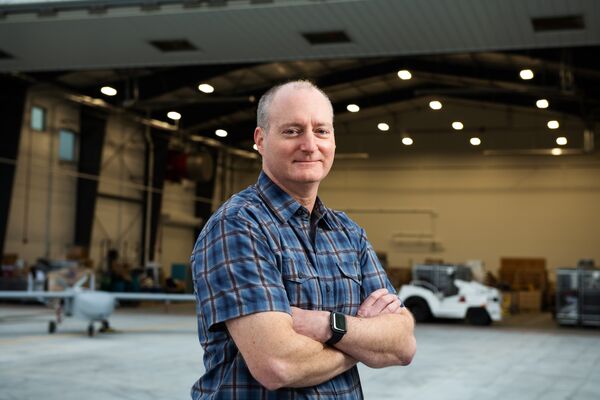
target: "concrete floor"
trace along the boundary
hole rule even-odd
[[[166,314],[163,307],[119,309],[110,320],[116,331],[88,338],[85,333],[87,323],[67,318],[54,335],[46,334],[49,312],[40,306],[0,305],[0,399],[93,400],[100,399],[189,399],[189,387],[203,373],[202,352],[197,340],[192,306],[170,308]],[[442,322],[418,325],[416,333],[418,344],[417,355],[410,367],[397,367],[375,370],[360,366],[365,399],[479,399],[596,399],[600,399],[600,329],[558,328],[547,314],[529,314],[511,318],[493,327],[479,328],[453,322]]]

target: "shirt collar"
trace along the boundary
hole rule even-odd
[[[282,223],[286,222],[297,213],[299,209],[303,207],[290,195],[273,182],[264,171],[261,171],[255,187],[259,195],[265,203]],[[329,229],[333,229],[333,225],[331,219],[331,212],[321,201],[317,196],[313,212],[317,213],[316,217],[320,219]]]
[[[334,223],[331,217],[333,213],[323,204],[319,197],[317,197],[314,208],[313,213],[315,213],[315,217],[319,219],[319,222],[323,221],[324,227],[325,227],[331,230],[335,229],[334,228]]]

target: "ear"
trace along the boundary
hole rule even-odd
[[[265,133],[263,129],[259,127],[256,127],[254,133],[254,141],[258,149],[258,151],[262,156],[263,152],[263,146]]]

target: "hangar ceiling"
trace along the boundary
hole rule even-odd
[[[474,151],[468,140],[475,135],[483,140],[476,151],[503,152],[550,150],[559,136],[569,138],[564,148],[578,152],[590,145],[590,133],[600,117],[600,3],[592,0],[567,1],[471,0],[450,1],[438,0],[307,0],[291,1],[275,0],[221,1],[0,1],[0,72],[105,101],[114,107],[175,124],[184,138],[207,137],[243,149],[250,150],[257,98],[272,84],[290,79],[309,78],[325,89],[334,103],[338,137],[338,150],[351,153],[388,154],[407,148],[450,151]],[[100,93],[101,86],[115,87],[117,95],[109,97]],[[534,78],[524,81],[518,74],[521,69],[532,69]],[[207,94],[197,90],[200,83],[210,84],[215,91]],[[165,116],[175,110],[183,116],[176,124]],[[442,102],[442,109],[435,111],[428,106],[433,99]],[[549,107],[541,110],[535,106],[538,99],[547,99]],[[397,75],[400,70],[410,71],[411,79],[403,80]],[[558,120],[560,128],[552,130],[547,127],[548,120]],[[413,146],[402,146],[402,139],[408,136],[414,140]],[[229,132],[225,139],[214,135],[218,128]],[[452,122],[464,123],[461,132],[452,129]],[[359,105],[360,112],[348,111],[348,104]],[[390,130],[380,131],[376,126],[385,122]]]

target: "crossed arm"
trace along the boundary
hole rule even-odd
[[[400,299],[394,294],[388,293],[387,289],[380,289],[370,294],[361,305],[356,317],[346,316],[347,331],[342,340],[335,344],[336,348],[372,368],[380,368],[393,365],[408,365],[411,361],[416,350],[416,341],[414,337],[414,319],[408,310],[401,306]],[[295,331],[322,343],[326,342],[331,336],[329,325],[329,312],[323,311],[303,310],[293,307],[294,327]]]
[[[381,289],[372,293],[360,306],[357,317],[347,316],[347,334],[334,348],[324,345],[331,335],[329,324],[329,312],[292,308],[292,316],[279,312],[267,312],[254,314],[227,321],[225,325],[245,360],[252,375],[270,391],[283,387],[304,387],[316,385],[332,378],[349,369],[360,361],[371,367],[382,367],[392,365],[407,365],[411,361],[416,349],[416,342],[413,334],[414,322],[411,315],[405,308],[401,307],[397,296],[388,293],[386,289]]]
[[[357,360],[338,350],[325,346],[321,343],[294,331],[292,318],[289,314],[281,312],[262,312],[234,319],[226,322],[227,328],[254,378],[269,390],[274,390],[284,387],[305,387],[319,384],[336,376],[349,369],[356,364]]]

